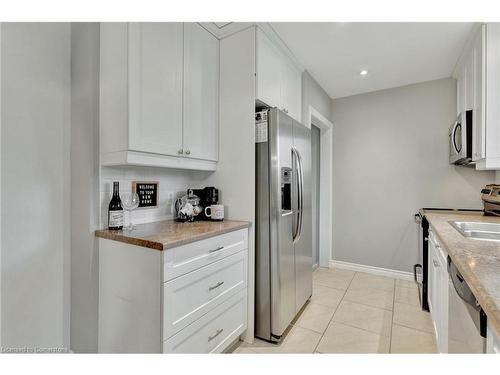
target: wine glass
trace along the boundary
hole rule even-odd
[[[129,216],[128,224],[123,229],[128,231],[132,231],[134,228],[132,221],[131,212],[139,206],[139,197],[137,193],[133,192],[131,193],[127,193],[122,196],[122,206],[124,210],[128,211],[128,218]]]

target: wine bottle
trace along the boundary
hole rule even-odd
[[[123,227],[123,223],[124,219],[123,210],[119,193],[119,182],[115,181],[113,184],[113,195],[108,207],[108,230],[121,230]]]

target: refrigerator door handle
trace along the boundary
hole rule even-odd
[[[303,175],[302,160],[300,154],[297,149],[293,146],[292,151],[293,158],[294,163],[293,163],[295,170],[297,178],[297,202],[298,206],[297,211],[297,217],[296,222],[294,226],[293,237],[293,241],[295,242],[299,239],[301,234],[302,228],[303,214],[302,216],[303,208]]]
[[[299,167],[298,162],[297,151],[293,146],[291,150],[292,154],[292,169],[293,167],[292,175],[295,176],[297,185],[295,186],[296,196],[293,196],[293,200],[299,197],[299,189],[300,184],[299,175]],[[292,239],[294,243],[298,236],[299,230],[299,212],[300,210],[298,205],[297,210],[294,214],[293,218]]]
[[[299,226],[299,230],[297,239],[300,238],[302,232],[303,216],[304,188],[304,182],[303,169],[302,158],[300,154],[297,150],[297,154],[299,163],[300,182],[299,201],[299,213],[300,217]]]

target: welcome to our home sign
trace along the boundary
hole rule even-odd
[[[159,197],[158,196],[159,182],[151,181],[132,181],[132,191],[137,193],[139,197],[139,208],[151,208],[158,207],[158,201]]]

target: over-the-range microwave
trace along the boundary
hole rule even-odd
[[[472,126],[473,116],[472,118],[473,110],[467,110],[462,112],[458,115],[457,119],[452,125],[449,130],[449,160],[450,164],[466,165],[472,163]]]

